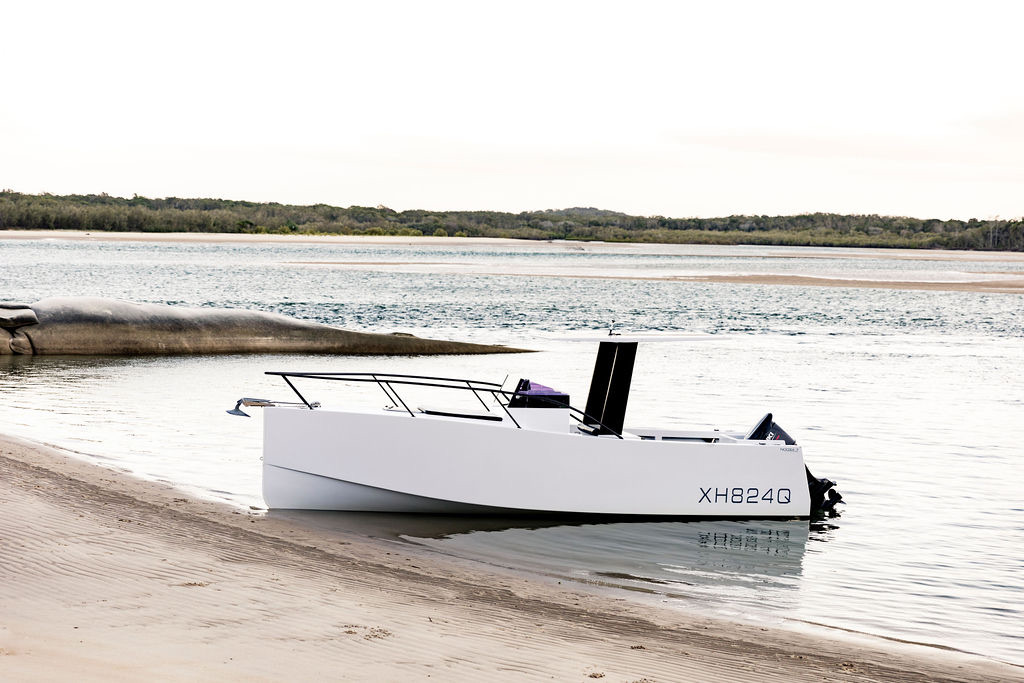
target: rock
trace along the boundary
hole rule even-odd
[[[6,304],[0,303],[0,328],[7,329],[15,329],[23,326],[37,324],[38,318],[30,306],[19,304]]]
[[[41,300],[30,305],[0,304],[0,354],[85,355],[260,353],[322,353],[364,355],[418,355],[504,353],[525,352],[515,348],[419,338],[411,335],[360,333],[271,313],[233,309],[191,308],[90,297],[55,297]]]

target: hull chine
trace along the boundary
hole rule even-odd
[[[271,465],[263,465],[263,496],[268,508],[275,509],[326,510],[364,512],[417,513],[424,514],[507,514],[509,509],[469,504],[432,498],[393,491]]]

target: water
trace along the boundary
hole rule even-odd
[[[710,333],[712,342],[649,344],[640,348],[626,424],[747,429],[768,409],[801,444],[814,474],[835,479],[848,503],[840,519],[811,525],[806,522],[591,523],[542,520],[433,520],[336,514],[316,517],[316,523],[405,539],[447,554],[604,587],[640,599],[773,623],[812,623],[956,648],[1024,665],[1024,509],[1022,457],[1024,397],[1019,368],[1024,360],[1024,298],[1019,295],[696,283],[669,279],[688,275],[762,272],[875,280],[956,281],[1024,272],[1020,258],[983,256],[979,261],[905,260],[877,252],[716,247],[526,245],[522,247],[283,245],[216,245],[0,240],[0,298],[27,302],[64,293],[200,306],[233,306],[280,312],[359,330],[396,331],[544,349],[539,354],[448,359],[267,356],[116,358],[0,358],[0,431],[61,445],[105,464],[238,505],[259,505],[260,417],[235,419],[223,414],[240,395],[288,396],[264,370],[374,370],[415,374],[450,374],[495,381],[526,376],[568,392],[582,402],[596,349],[569,338],[606,330],[612,319],[621,330]],[[372,387],[360,387],[339,400],[384,405]]]

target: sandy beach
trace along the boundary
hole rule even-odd
[[[819,634],[717,620],[654,604],[629,601],[580,586],[509,573],[441,556],[415,546],[323,531],[288,519],[192,498],[175,489],[83,461],[46,445],[0,436],[0,521],[3,561],[0,565],[0,680],[438,680],[791,681],[991,681],[1023,678],[1024,669],[965,654],[825,630]]]

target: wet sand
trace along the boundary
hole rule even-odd
[[[1024,669],[955,652],[823,631],[823,635],[718,620],[538,578],[494,570],[415,547],[348,534],[328,534],[294,520],[195,499],[165,485],[145,481],[68,456],[65,452],[11,437],[0,437],[0,607],[0,680],[424,680],[438,680],[791,681],[992,681],[1024,678]]]

